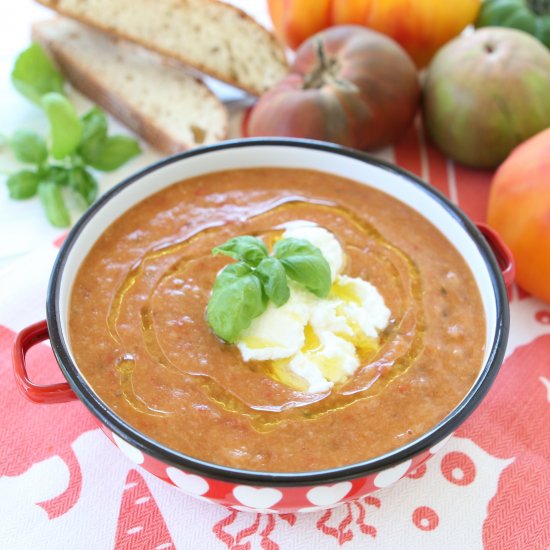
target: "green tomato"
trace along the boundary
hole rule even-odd
[[[534,36],[544,44],[550,48],[550,0],[485,0],[482,4],[476,23],[476,27],[497,26],[508,27],[518,29]]]

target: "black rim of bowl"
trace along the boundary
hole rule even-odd
[[[363,477],[397,465],[429,449],[455,431],[476,408],[492,384],[503,360],[509,331],[509,313],[506,289],[498,264],[487,242],[476,227],[463,212],[441,193],[414,175],[400,168],[359,151],[312,140],[267,138],[269,139],[240,139],[203,147],[171,156],[149,166],[126,179],[107,192],[85,212],[69,233],[56,259],[50,279],[46,308],[50,341],[56,358],[65,377],[81,402],[110,430],[143,452],[171,466],[221,481],[263,486],[304,486],[322,483],[331,483]],[[114,196],[140,178],[167,165],[195,156],[216,151],[252,146],[257,147],[283,146],[317,150],[348,157],[373,165],[400,177],[422,189],[445,208],[449,214],[457,220],[476,245],[484,259],[493,286],[497,317],[493,344],[486,363],[473,386],[457,407],[432,429],[408,444],[380,456],[361,462],[335,468],[306,472],[260,472],[227,467],[191,457],[171,449],[138,431],[111,411],[90,388],[68,353],[68,345],[62,334],[59,315],[60,285],[65,265],[75,242],[91,218]]]

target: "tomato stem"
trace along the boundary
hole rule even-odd
[[[326,82],[327,76],[336,62],[333,58],[330,62],[327,58],[326,52],[321,37],[316,37],[313,44],[315,54],[318,62],[312,71],[305,76],[303,88],[306,89],[322,87]]]
[[[305,76],[304,80],[303,89],[320,88],[325,85],[329,84],[340,88],[348,92],[357,92],[358,89],[356,85],[346,79],[339,77],[340,66],[336,58],[328,58],[326,50],[321,37],[315,37],[313,45],[317,59],[317,63],[313,70]]]

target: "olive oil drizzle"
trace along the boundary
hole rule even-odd
[[[330,392],[309,395],[299,391],[281,406],[249,404],[210,376],[185,370],[172,363],[163,350],[156,335],[151,303],[154,293],[167,278],[184,273],[187,263],[199,256],[189,256],[187,248],[207,232],[217,231],[222,224],[216,223],[199,228],[185,239],[163,244],[149,251],[132,268],[114,296],[108,316],[108,325],[111,336],[119,344],[125,347],[118,326],[125,299],[143,274],[144,270],[156,260],[173,255],[175,260],[153,285],[145,305],[140,308],[143,342],[146,350],[158,365],[177,373],[187,382],[197,384],[213,403],[224,410],[248,417],[256,431],[269,431],[282,422],[300,419],[314,419],[336,410],[344,409],[359,400],[369,398],[380,393],[393,381],[406,372],[423,351],[426,325],[422,303],[422,282],[417,266],[407,254],[384,238],[376,228],[347,209],[326,201],[314,201],[301,197],[291,196],[277,200],[252,213],[247,220],[261,220],[262,216],[280,209],[286,214],[292,213],[295,219],[300,219],[300,209],[313,203],[317,209],[326,210],[330,214],[343,218],[383,251],[383,257],[377,259],[387,265],[395,287],[401,289],[402,315],[392,313],[392,324],[381,334],[378,342],[373,341],[358,350],[362,365],[351,379],[336,385]],[[133,386],[134,368],[126,358],[117,365],[122,391],[127,402],[135,409],[146,414],[170,414],[151,407],[136,395]],[[275,362],[258,362],[254,367],[278,382],[283,382]],[[270,228],[255,234],[272,238],[278,228]],[[351,244],[346,247],[361,254],[366,252]],[[401,347],[404,351],[395,359],[389,359]]]
[[[148,404],[136,394],[133,383],[133,375],[136,362],[133,356],[129,354],[125,354],[116,362],[116,368],[120,377],[120,384],[121,390],[126,402],[136,411],[153,416],[166,416],[173,413],[170,411],[166,411],[154,408]]]
[[[207,233],[212,232],[227,224],[223,222],[215,222],[197,228],[189,235],[183,239],[160,244],[152,249],[136,262],[117,291],[111,305],[107,320],[109,332],[114,341],[118,343],[122,342],[117,327],[124,299],[136,283],[148,264],[157,259],[174,254],[182,253],[200,237]],[[265,207],[258,208],[247,219],[252,220],[271,211],[276,208],[285,204],[302,202],[311,204],[312,202],[320,206],[330,206],[334,204],[327,201],[306,199],[298,196],[290,196],[272,201]],[[209,249],[204,253],[211,254]]]
[[[110,334],[114,341],[120,344],[122,341],[117,327],[124,299],[136,283],[148,264],[157,259],[183,251],[190,245],[194,238],[198,237],[202,233],[206,231],[211,231],[224,224],[216,223],[201,227],[191,234],[186,240],[166,243],[154,248],[146,254],[143,258],[136,262],[117,291],[111,305],[107,320],[107,324]]]

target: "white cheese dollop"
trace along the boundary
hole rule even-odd
[[[344,251],[335,236],[324,228],[295,222],[283,233],[282,238],[294,237],[307,240],[320,249],[330,266],[333,284],[329,298],[321,299],[289,280],[290,294],[289,302],[278,308],[271,302],[264,313],[252,321],[251,326],[241,334],[237,344],[244,360],[274,361],[279,369],[286,369],[304,381],[304,390],[310,393],[327,392],[335,383],[344,381],[355,372],[360,365],[358,348],[377,342],[379,333],[386,328],[390,318],[390,312],[380,294],[372,284],[362,279],[341,275],[345,262]]]

